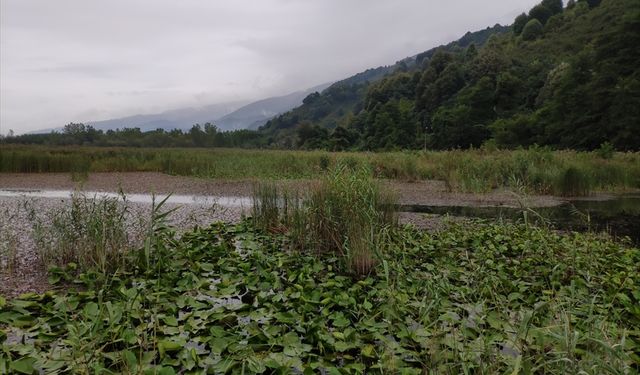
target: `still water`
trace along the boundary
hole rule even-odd
[[[180,195],[170,195],[166,203],[180,204],[217,205],[224,207],[251,207],[253,201],[248,197],[222,196],[181,195]],[[36,190],[0,189],[0,197],[48,198],[68,199],[72,196],[74,192],[69,190]],[[151,204],[154,198],[153,194],[126,194],[126,200],[130,202]],[[83,191],[82,194],[87,197],[104,198],[111,198],[122,199],[122,195],[111,192],[107,192]],[[155,196],[155,201],[159,202],[166,198],[168,194],[159,194]]]
[[[640,244],[640,193],[607,196],[606,199],[592,199],[588,198],[569,200],[559,206],[529,209],[523,208],[495,207],[441,206],[410,205],[401,207],[401,211],[417,212],[435,214],[494,219],[501,218],[513,220],[524,220],[525,217],[532,222],[548,224],[558,229],[580,231],[592,230],[597,231],[604,231],[618,237],[630,237],[634,243]]]

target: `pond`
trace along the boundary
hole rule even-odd
[[[585,231],[589,230],[598,231],[604,231],[618,237],[628,236],[636,244],[640,244],[640,193],[614,195],[596,199],[592,198],[571,199],[558,206],[538,208],[486,207],[406,205],[401,207],[401,211],[446,215],[494,219],[502,218],[512,220],[516,219],[525,220],[525,215],[528,221],[540,223],[547,223],[558,229],[564,230]]]

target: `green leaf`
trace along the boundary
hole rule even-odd
[[[174,375],[176,374],[175,370],[171,367],[162,367],[158,372],[157,374],[160,375]]]
[[[36,359],[31,357],[24,357],[18,360],[10,362],[10,369],[23,374],[31,374],[35,371],[34,366]]]
[[[180,350],[183,346],[181,343],[173,341],[164,340],[160,340],[158,343],[158,349],[160,353],[161,357],[162,355],[163,357],[166,352],[172,352]]]
[[[124,350],[122,353],[122,357],[123,357],[125,363],[127,364],[127,368],[133,372],[135,372],[132,370],[136,369],[136,368],[138,364],[137,359],[134,353],[128,350]]]

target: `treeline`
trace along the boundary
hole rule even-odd
[[[177,129],[169,131],[159,129],[152,131],[143,132],[138,128],[128,128],[103,131],[81,123],[70,123],[64,127],[62,131],[43,134],[29,134],[0,138],[0,142],[15,144],[30,144],[56,146],[69,146],[74,145],[112,147],[226,147],[249,148],[265,147],[266,138],[257,132],[248,130],[241,130],[222,132],[214,125],[208,122],[203,125],[195,124],[188,132]]]

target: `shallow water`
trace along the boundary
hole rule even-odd
[[[529,209],[523,208],[499,207],[440,206],[410,205],[401,207],[402,211],[470,217],[490,219],[499,219],[522,220],[526,219],[532,222],[549,224],[558,229],[580,231],[605,231],[617,237],[629,237],[635,244],[640,244],[640,193],[607,196],[606,199],[592,199],[586,198],[570,200],[559,206]]]
[[[216,205],[224,207],[251,207],[253,201],[248,197],[222,196],[181,195],[180,195],[170,195],[166,203],[179,204]],[[0,197],[46,198],[56,198],[65,199],[69,198],[73,195],[74,191],[66,190],[30,190],[8,189],[0,189]],[[126,200],[130,202],[152,204],[154,197],[152,194],[126,194]],[[83,191],[82,194],[87,197],[123,199],[121,194],[109,192]],[[168,196],[167,194],[158,194],[154,196],[156,202],[160,202]]]
[[[581,231],[591,230],[596,231],[605,231],[617,237],[630,237],[634,243],[640,244],[640,193],[605,196],[598,199],[584,198],[570,200],[559,206],[529,209],[506,207],[439,206],[421,205],[403,205],[399,207],[400,211],[492,219],[499,219],[522,220],[526,219],[532,222],[549,224],[558,229]],[[253,200],[249,197],[225,196],[178,195],[170,195],[166,203],[180,204],[215,205],[222,207],[231,207],[250,208]],[[0,189],[0,197],[52,198],[69,199],[74,192],[69,190],[34,190]],[[127,201],[135,203],[151,204],[154,198],[153,194],[126,194]],[[122,195],[111,192],[104,192],[86,191],[81,193],[88,197],[121,199]],[[155,196],[155,201],[158,202],[167,197],[167,194],[160,194]]]

